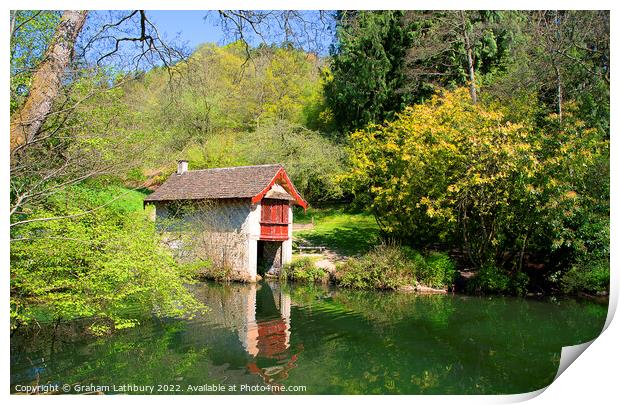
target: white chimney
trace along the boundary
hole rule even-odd
[[[177,174],[180,175],[188,171],[188,161],[186,160],[180,160],[178,161]]]

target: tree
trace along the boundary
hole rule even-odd
[[[486,92],[493,99],[507,107],[506,112],[513,115],[520,113],[522,117],[529,115],[537,120],[537,125],[542,123],[550,112],[554,112],[560,122],[564,117],[564,106],[575,102],[578,109],[577,115],[592,127],[609,134],[609,74],[610,70],[609,45],[609,13],[605,11],[534,11],[519,13],[520,21],[514,26],[515,38],[514,55],[504,74],[487,83]],[[534,115],[531,111],[534,107],[539,109]]]
[[[262,127],[255,132],[246,134],[243,138],[243,151],[249,161],[253,164],[267,164],[275,161],[283,164],[296,187],[306,199],[313,202],[337,200],[344,195],[339,181],[346,168],[343,148],[318,133],[286,121],[278,121]],[[256,144],[262,145],[256,149]]]
[[[339,20],[337,35],[338,42],[333,51],[331,68],[333,76],[326,85],[327,102],[341,130],[360,128],[371,122],[378,123],[391,118],[409,104],[424,101],[440,88],[468,85],[471,99],[475,102],[479,99],[479,87],[485,76],[495,74],[503,69],[510,56],[512,44],[512,32],[511,21],[515,16],[508,12],[474,11],[391,11],[387,12],[371,12],[343,13]]]
[[[467,64],[467,69],[469,81],[469,90],[471,98],[474,104],[477,103],[478,95],[477,97],[476,80],[474,66],[473,51],[473,47],[470,39],[470,35],[464,11],[460,9],[459,13],[461,21],[461,25],[460,27],[462,34],[463,41]]]
[[[457,86],[468,86],[472,100],[476,103],[479,98],[479,91],[487,76],[492,76],[502,72],[511,59],[518,16],[515,12],[474,10],[470,11],[407,11],[404,18],[412,26],[413,42],[407,53],[406,68],[410,91],[415,95],[416,101],[422,101],[428,98],[439,88],[453,88]]]
[[[61,87],[63,78],[73,56],[75,42],[86,20],[88,12],[69,10],[64,12],[43,58],[32,77],[32,84],[27,98],[23,105],[11,116],[10,137],[10,146],[12,151],[28,142],[32,142],[52,109],[52,105]]]
[[[405,87],[404,67],[406,50],[411,45],[411,35],[402,18],[403,13],[399,11],[361,11],[357,12],[343,12],[339,14],[336,34],[338,42],[332,49],[331,76],[325,85],[325,93],[326,101],[339,129],[344,132],[362,127],[370,122],[381,122],[411,102],[408,94],[399,90]]]
[[[202,308],[183,286],[188,276],[159,245],[155,230],[142,212],[129,212],[112,208],[113,204],[129,192],[125,189],[116,195],[104,194],[105,199],[93,197],[84,181],[127,168],[127,155],[139,156],[136,151],[144,141],[139,134],[120,131],[113,127],[132,113],[113,104],[121,90],[120,85],[132,75],[116,75],[112,68],[90,63],[88,50],[104,52],[99,61],[115,56],[121,43],[146,43],[138,58],[156,54],[166,57],[154,28],[150,26],[144,12],[133,12],[108,25],[104,24],[94,37],[83,38],[85,45],[75,52],[88,14],[84,11],[65,11],[55,26],[53,12],[12,13],[11,82],[19,86],[20,97],[11,101],[11,230],[11,328],[36,322],[40,319],[60,321],[84,317],[92,318],[91,331],[95,333],[132,326],[146,313],[154,312],[176,316]],[[138,36],[113,37],[112,31],[122,24],[129,24],[134,16],[139,18]],[[30,37],[40,26],[54,34]],[[116,42],[112,49],[104,50],[111,37]],[[130,315],[130,307],[140,310],[140,315]]]
[[[37,30],[31,27],[42,26],[51,32],[50,13],[39,12],[23,15],[14,13],[15,26],[13,31],[12,56],[12,78],[20,76],[21,92],[26,94],[22,100],[12,100],[11,131],[11,201],[12,228],[21,224],[29,212],[28,204],[38,202],[70,185],[104,173],[109,173],[126,166],[127,160],[112,160],[109,152],[112,142],[120,143],[126,140],[114,133],[84,134],[71,125],[89,118],[88,112],[80,109],[87,100],[112,94],[124,81],[132,79],[131,75],[115,75],[113,67],[100,67],[99,63],[109,60],[121,52],[121,44],[147,44],[134,50],[137,66],[145,59],[152,63],[154,57],[168,65],[180,54],[163,42],[143,11],[125,12],[121,15],[111,14],[112,22],[104,23],[92,34],[79,39],[89,13],[85,11],[65,11],[49,37],[49,43],[45,43],[46,36],[37,41],[30,40],[29,35]],[[46,49],[41,57],[25,57],[33,45],[34,56],[41,47]],[[87,55],[98,55],[94,65]],[[76,54],[77,43],[82,44]],[[31,77],[23,72],[32,71]],[[124,32],[119,34],[119,26]]]
[[[605,191],[591,182],[590,177],[606,161],[608,145],[596,130],[585,127],[583,122],[573,120],[565,126],[538,130],[526,124],[512,123],[499,111],[472,102],[467,90],[460,89],[434,97],[425,103],[408,108],[392,122],[358,131],[351,135],[350,157],[352,169],[348,180],[359,202],[370,207],[385,233],[398,238],[411,245],[426,245],[442,241],[447,244],[460,246],[474,265],[496,264],[520,271],[526,253],[557,251],[561,249],[580,250],[579,233],[585,217],[591,220],[605,211],[606,200]],[[593,245],[582,250],[592,252]]]
[[[585,11],[557,11],[533,12],[531,28],[532,40],[541,44],[534,58],[542,72],[548,72],[545,78],[548,84],[543,83],[542,89],[555,96],[546,98],[554,106],[559,120],[563,119],[563,103],[572,100],[584,100],[584,95],[596,97],[602,106],[609,105],[609,17],[608,12]],[[602,113],[597,114],[598,121],[605,120],[606,111],[603,106]]]
[[[16,10],[11,13],[10,60],[11,64],[10,71],[11,82],[10,89],[10,110],[11,114],[22,104],[32,79],[32,73],[33,67],[39,64],[42,59],[63,13],[55,11],[32,11]]]
[[[238,42],[243,43],[246,51],[246,62],[252,59],[251,48],[260,45],[267,46],[273,44],[287,45],[295,48],[317,53],[322,50],[325,42],[330,39],[329,35],[333,22],[333,12],[321,10],[221,10],[217,12],[221,27],[232,42]]]
[[[147,220],[141,206],[142,195],[128,196],[109,204],[110,196],[120,192],[113,187],[102,187],[93,183],[68,187],[64,193],[48,198],[45,206],[38,207],[34,217],[66,216],[63,221],[38,221],[26,223],[13,232],[11,247],[11,329],[43,320],[54,321],[69,321],[81,318],[90,318],[90,329],[94,334],[133,326],[152,313],[165,316],[187,316],[205,309],[184,287],[184,283],[190,282],[196,266],[203,266],[204,262],[178,265],[157,238],[153,222]],[[131,197],[138,198],[136,210],[130,207]],[[90,215],[82,215],[85,209],[93,210]]]

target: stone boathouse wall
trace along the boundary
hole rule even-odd
[[[261,203],[252,204],[250,200],[232,199],[228,200],[212,200],[195,203],[188,214],[173,216],[168,202],[159,201],[154,203],[155,209],[154,218],[160,226],[165,227],[166,240],[180,258],[208,258],[216,268],[230,268],[233,273],[233,278],[245,281],[256,281],[257,271],[257,247],[260,235]],[[289,238],[282,242],[281,255],[281,263],[286,264],[292,260],[292,227],[293,217],[292,208],[289,203],[288,230]]]

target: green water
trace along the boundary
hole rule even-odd
[[[529,299],[506,297],[475,297],[456,295],[421,296],[404,293],[354,291],[315,286],[285,286],[263,283],[257,285],[201,283],[192,287],[197,297],[211,308],[209,314],[193,320],[153,319],[138,327],[100,338],[87,337],[66,327],[53,336],[48,329],[13,335],[11,342],[11,393],[17,384],[57,384],[109,386],[118,393],[118,387],[125,384],[152,385],[155,393],[188,393],[188,387],[214,389],[210,384],[221,384],[228,390],[233,385],[238,393],[242,387],[305,386],[304,393],[319,394],[397,393],[404,394],[503,394],[529,392],[548,385],[556,374],[562,346],[578,344],[595,338],[602,329],[607,311],[605,304],[569,299]]]

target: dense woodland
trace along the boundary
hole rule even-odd
[[[609,289],[609,84],[610,80],[609,13],[594,11],[370,11],[296,14],[249,12],[219,12],[222,25],[237,32],[227,45],[205,44],[190,53],[162,39],[146,13],[135,11],[101,17],[92,13],[19,11],[11,19],[11,326],[88,317],[94,334],[137,324],[143,312],[187,316],[204,309],[183,287],[205,262],[179,264],[159,242],[160,235],[142,208],[143,195],[174,171],[176,159],[189,159],[191,169],[279,162],[284,165],[298,189],[312,205],[346,201],[375,217],[384,241],[423,252],[444,251],[462,267],[475,271],[475,292],[597,293]],[[285,40],[259,31],[269,21],[294,20],[289,29],[322,30],[332,36],[328,53],[292,37]],[[252,42],[247,32],[262,34]]]

